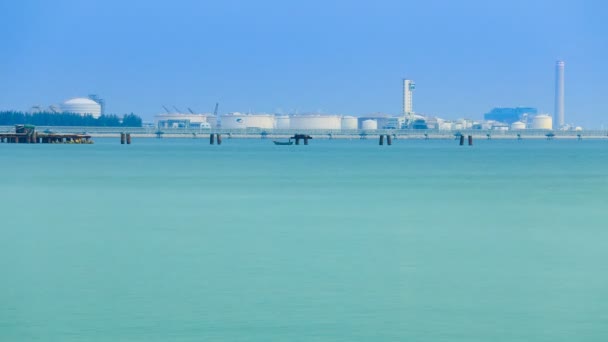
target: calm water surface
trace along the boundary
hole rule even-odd
[[[608,141],[476,141],[474,147],[459,147],[455,141],[396,141],[392,147],[378,147],[376,141],[313,140],[309,146],[275,146],[268,140],[224,140],[223,146],[209,146],[207,140],[134,139],[134,145],[118,145],[118,139],[98,140],[95,145],[0,145],[0,341],[608,341]]]

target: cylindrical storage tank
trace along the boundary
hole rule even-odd
[[[343,116],[341,120],[341,129],[344,130],[356,130],[358,127],[358,120],[356,117],[350,116]]]
[[[518,121],[511,124],[511,130],[522,130],[526,129],[526,127],[525,123],[521,122],[522,121]]]
[[[533,118],[532,125],[531,129],[544,130],[552,130],[552,117],[548,115],[542,114],[543,115],[538,115]]]
[[[373,120],[370,119],[362,121],[361,126],[362,129],[365,130],[377,130],[378,126],[378,124],[376,120]]]
[[[278,129],[289,129],[290,127],[290,120],[289,116],[283,115],[279,116],[276,116],[275,119],[275,128]]]
[[[101,115],[101,105],[93,100],[86,98],[75,98],[68,100],[61,104],[61,111],[68,113],[73,113],[83,115],[91,115],[95,118],[99,118]]]
[[[309,130],[341,130],[341,117],[333,115],[295,115],[290,117],[290,129]]]
[[[269,129],[273,129],[275,124],[275,119],[274,115],[260,114],[256,115],[252,115],[236,113],[221,115],[221,122],[222,128],[227,129],[243,129],[252,128]]]

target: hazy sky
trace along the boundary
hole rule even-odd
[[[553,113],[554,67],[556,59],[566,60],[566,121],[591,126],[608,125],[608,24],[604,23],[608,7],[600,0],[584,1],[400,0],[349,1],[313,0],[302,1],[270,0],[248,1],[143,0],[0,1],[0,109],[27,109],[33,104],[49,105],[73,97],[96,93],[106,99],[108,113],[134,112],[148,119],[162,111],[161,105],[211,112],[216,101],[220,101],[220,111],[267,112],[315,111],[357,115],[375,112],[399,113],[401,109],[401,77],[415,79],[414,111],[449,118],[467,117],[479,119],[493,106],[536,106],[543,112]]]

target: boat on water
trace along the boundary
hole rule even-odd
[[[274,141],[272,142],[276,145],[293,145],[293,141],[289,140],[291,141],[284,142],[278,141]]]

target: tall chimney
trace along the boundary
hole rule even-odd
[[[565,123],[565,94],[564,69],[565,65],[564,61],[557,61],[556,66],[555,92],[555,103],[554,120],[557,124],[558,128],[564,127]]]

